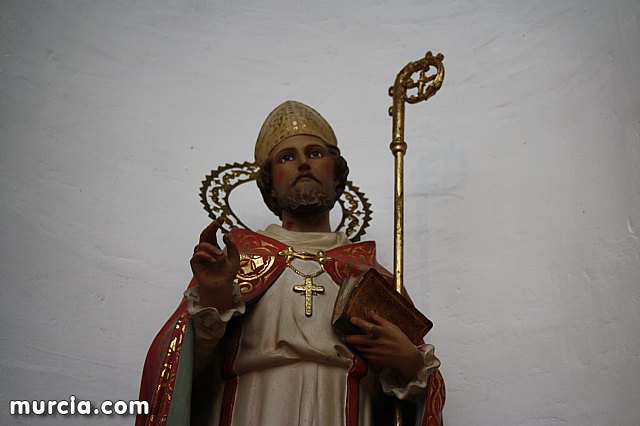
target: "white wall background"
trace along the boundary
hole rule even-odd
[[[449,393],[445,413],[447,425],[637,425],[640,417],[640,54],[640,5],[637,0],[619,1],[310,1],[12,1],[0,1],[0,216],[1,343],[0,424],[132,424],[130,417],[10,417],[8,411],[11,399],[136,399],[146,347],[178,302],[190,276],[188,260],[200,230],[209,221],[197,198],[200,182],[208,171],[224,163],[252,159],[253,143],[266,113],[288,98],[314,105],[333,125],[352,170],[351,177],[374,203],[374,220],[368,236],[378,241],[383,264],[392,265],[392,163],[387,89],[402,66],[431,50],[444,53],[447,75],[441,92],[428,103],[407,107],[407,285],[418,304],[437,325],[430,335],[441,359]]]

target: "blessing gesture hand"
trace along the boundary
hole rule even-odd
[[[224,222],[224,217],[218,217],[208,226],[204,229],[200,235],[199,243],[195,246],[193,255],[190,261],[191,268],[195,277],[200,285],[200,304],[204,307],[215,307],[221,313],[232,307],[233,281],[237,274],[240,260],[238,249],[229,234],[224,235],[223,241],[226,246],[225,250],[221,249],[217,240],[217,233],[220,227]]]

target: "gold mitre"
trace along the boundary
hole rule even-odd
[[[279,143],[290,136],[301,135],[310,135],[318,137],[329,145],[337,146],[337,141],[334,133],[328,122],[314,109],[300,102],[288,100],[277,107],[270,113],[261,128],[256,143],[254,152],[256,163],[260,166],[265,162],[272,149]]]

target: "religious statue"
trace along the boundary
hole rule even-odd
[[[393,275],[376,262],[375,242],[351,242],[345,233],[331,231],[329,213],[344,190],[349,170],[331,126],[317,111],[301,103],[287,100],[271,112],[261,128],[255,147],[256,180],[267,207],[277,215],[281,223],[256,232],[236,227],[223,236],[224,248],[217,239],[225,218],[219,217],[202,231],[190,262],[194,276],[178,308],[153,341],[148,353],[142,380],[140,399],[150,401],[151,413],[137,418],[136,425],[350,425],[392,424],[393,401],[401,400],[406,424],[441,425],[444,387],[433,345],[410,341],[399,328],[374,312],[351,321],[363,333],[344,337],[331,327],[331,316],[339,286],[348,278],[375,267],[393,287]]]

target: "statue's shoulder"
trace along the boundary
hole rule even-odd
[[[238,272],[236,276],[236,281],[240,288],[241,294],[246,303],[255,302],[273,283],[285,267],[284,257],[277,254],[286,249],[286,245],[274,239],[253,231],[234,227],[230,232],[233,240],[238,247],[240,255],[240,263]]]
[[[341,282],[346,278],[350,276],[358,275],[370,268],[374,268],[384,276],[389,283],[394,279],[391,273],[377,262],[376,253],[376,245],[374,241],[361,241],[363,242],[352,243],[337,247],[328,251],[327,255],[332,261],[324,266],[334,278],[335,282]]]
[[[241,254],[256,254],[270,256],[275,256],[282,250],[286,249],[286,245],[275,239],[256,232],[241,228],[233,228],[230,232],[233,240],[237,246]]]
[[[337,260],[344,261],[358,261],[373,265],[376,261],[376,243],[373,241],[362,241],[348,244],[333,248],[327,252],[327,255]]]

